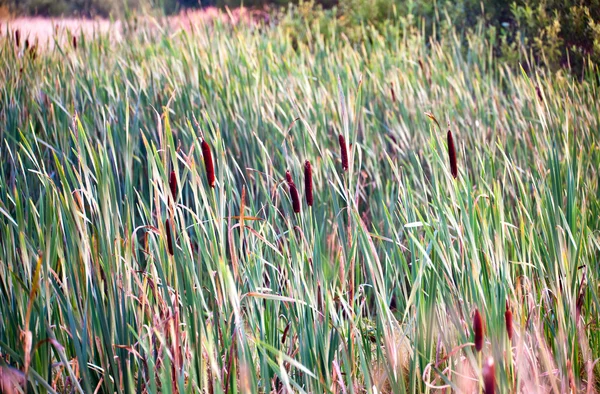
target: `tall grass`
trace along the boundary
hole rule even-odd
[[[342,36],[327,41],[315,30],[309,44],[297,43],[278,27],[228,26],[219,23],[174,31],[155,26],[124,31],[122,42],[103,35],[77,37],[78,46],[58,45],[30,57],[16,49],[12,33],[3,35],[0,48],[0,355],[1,379],[11,385],[23,376],[31,392],[232,393],[271,392],[347,393],[432,392],[442,387],[468,392],[495,385],[499,392],[566,392],[571,388],[595,391],[599,369],[600,188],[600,110],[597,69],[582,80],[541,71],[524,74],[516,64],[498,64],[482,33],[461,38],[448,31],[439,42],[426,40],[417,29],[390,29],[382,36],[365,28],[363,45],[353,46]],[[299,178],[306,160],[310,161],[314,202],[309,210],[300,187],[301,213],[295,214],[285,180],[286,169]],[[472,322],[475,311],[480,310],[484,333],[481,353],[474,348]],[[449,166],[445,122],[454,134],[457,175]],[[506,299],[512,314],[512,342],[506,333]],[[346,159],[340,155],[340,135],[347,145]]]

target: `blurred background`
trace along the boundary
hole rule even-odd
[[[283,0],[66,0],[0,0],[0,18],[5,20],[17,17],[69,17],[122,19],[141,14],[168,16],[200,10],[241,6],[267,13],[269,23],[277,23],[286,19],[298,32],[298,39],[302,40],[306,22],[320,26],[322,31],[333,31],[344,34],[351,40],[359,40],[362,36],[360,30],[367,26],[379,29],[386,25],[397,24],[400,19],[418,25],[426,34],[440,36],[450,28],[464,34],[478,29],[495,43],[496,56],[512,63],[525,53],[552,69],[569,69],[581,73],[587,65],[600,62],[600,0],[348,0],[316,0],[307,2]]]

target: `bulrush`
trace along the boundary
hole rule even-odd
[[[456,152],[452,133],[449,129],[447,134],[448,152],[450,164],[450,167],[452,176],[456,179],[458,175],[457,161],[456,156]]]
[[[215,175],[213,161],[211,152],[210,147],[204,138],[201,145],[205,167],[208,182],[210,187],[215,188]]]
[[[77,50],[77,38],[74,34],[72,37],[72,45],[75,50]]]
[[[288,171],[290,170],[286,171],[286,181],[287,181],[290,193],[290,196],[292,200],[293,209],[295,213],[300,213],[300,200],[299,193],[296,186],[293,181],[290,171]]]
[[[172,256],[174,255],[173,240],[172,241],[171,226],[170,221],[168,218],[165,222],[166,234],[167,241],[168,253]]]
[[[474,338],[475,346],[477,351],[481,351],[483,347],[483,340],[484,342],[483,333],[483,323],[482,318],[478,309],[476,309],[473,320],[473,324]]]
[[[391,95],[393,103],[396,103],[396,96],[395,94],[393,82],[392,82],[390,86]]]
[[[304,169],[305,192],[305,197],[307,205],[312,207],[314,202],[313,197],[313,192],[312,173],[312,169],[310,161],[306,160],[305,162]]]
[[[339,139],[340,151],[341,153],[342,167],[344,171],[347,171],[349,167],[348,160],[348,154],[346,142],[345,137],[341,134],[339,134],[338,141]]]
[[[495,367],[493,358],[489,357],[485,362],[482,369],[482,374],[484,386],[484,394],[495,394]]]
[[[177,180],[176,175],[174,171],[171,171],[169,179],[169,184],[171,193],[173,197],[174,201],[176,201],[177,197],[178,189],[177,184]]]
[[[20,30],[18,29],[16,29],[14,34],[16,47],[19,48],[20,48]]]
[[[506,300],[505,321],[506,329],[509,340],[512,341],[513,335],[513,318],[512,314],[508,300]]]

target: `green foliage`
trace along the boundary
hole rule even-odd
[[[32,53],[5,34],[0,39],[0,287],[0,371],[3,385],[23,376],[33,393],[255,393],[278,392],[417,393],[448,383],[452,391],[477,392],[483,359],[494,358],[498,392],[592,392],[599,373],[600,261],[600,113],[598,69],[589,67],[581,81],[562,71],[551,73],[522,58],[531,68],[527,74],[497,61],[494,38],[475,30],[459,35],[451,26],[431,38],[409,21],[356,32],[359,46],[337,32],[338,11],[323,10],[336,23],[322,26],[313,8],[298,6],[308,16],[304,39],[295,41],[291,25],[225,25],[217,21],[182,32],[155,25],[125,30],[123,40],[100,34],[80,38],[75,49],[69,36],[56,36],[57,45]],[[315,204],[294,214],[285,175],[287,169],[303,195],[302,169],[306,159],[313,164]],[[479,308],[486,327],[482,353],[472,347],[471,315]],[[207,183],[202,140],[211,146],[218,180],[214,189]],[[453,179],[448,164],[446,124],[454,135],[459,176]],[[510,342],[505,329],[505,300],[513,312],[515,336]],[[344,135],[349,147],[349,169],[341,169],[339,135]],[[179,186],[171,189],[172,172]],[[175,246],[169,254],[167,236]]]

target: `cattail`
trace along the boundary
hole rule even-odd
[[[172,242],[171,226],[170,221],[168,218],[165,222],[166,234],[167,241],[168,253],[172,256],[174,255],[173,240]]]
[[[508,300],[506,300],[505,321],[506,329],[508,336],[509,340],[512,341],[513,335],[513,318],[512,314]]]
[[[29,40],[27,39],[25,39],[24,44],[24,49],[27,50],[29,49]]]
[[[475,346],[477,351],[481,351],[483,347],[483,325],[482,318],[478,309],[476,309],[473,320],[473,324],[474,338]]]
[[[207,140],[203,140],[201,144],[206,173],[208,182],[210,187],[213,188],[215,187],[215,175],[213,162],[210,147],[206,141]]]
[[[72,37],[72,45],[75,50],[77,50],[77,38],[74,34]]]
[[[452,177],[456,179],[458,175],[458,170],[457,166],[456,153],[452,132],[448,129],[447,137],[449,158]]]
[[[542,93],[540,88],[538,87],[540,86],[537,86],[535,87],[538,98],[541,103],[543,103],[544,100],[543,99]]]
[[[314,202],[313,197],[313,193],[312,172],[312,168],[310,163],[307,159],[305,162],[304,169],[305,192],[305,197],[307,205],[312,207]]]
[[[338,140],[339,140],[340,149],[341,153],[342,167],[344,171],[347,171],[349,167],[348,162],[348,153],[345,138],[342,134],[339,134]]]
[[[14,34],[15,38],[15,43],[17,48],[20,48],[20,30],[18,29],[16,29]]]
[[[394,86],[392,82],[390,87],[391,95],[393,103],[396,103],[396,97],[394,89]]]
[[[177,194],[178,190],[177,185],[177,180],[176,175],[174,171],[171,171],[169,181],[170,190],[174,200],[178,199],[177,198]]]
[[[83,211],[84,206],[79,191],[77,191],[77,190],[73,192],[73,197],[78,209],[81,211]]]
[[[482,373],[484,385],[484,394],[495,394],[495,367],[493,358],[489,357],[484,364],[482,369]]]
[[[300,211],[300,199],[298,190],[292,179],[291,174],[288,169],[288,171],[286,171],[286,178],[288,185],[290,193],[290,196],[292,200],[293,209],[295,213],[299,213]]]

